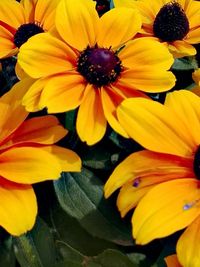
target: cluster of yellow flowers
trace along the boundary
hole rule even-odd
[[[100,17],[95,8],[95,2],[91,0],[22,0],[18,2],[14,0],[0,1],[0,58],[17,56],[16,72],[20,80],[11,90],[0,99],[1,126],[0,143],[0,189],[2,201],[0,207],[0,224],[13,235],[18,235],[32,228],[37,212],[37,204],[31,184],[48,179],[56,179],[62,171],[80,171],[81,161],[75,152],[55,145],[67,132],[53,115],[49,115],[25,120],[29,113],[47,108],[48,113],[66,112],[78,108],[76,123],[76,130],[81,140],[92,146],[102,139],[106,131],[107,123],[119,134],[126,138],[131,138],[143,146],[144,150],[132,154],[117,166],[105,185],[105,198],[109,197],[115,190],[121,188],[117,200],[117,205],[122,217],[135,207],[132,219],[133,235],[137,244],[146,244],[154,239],[165,237],[179,230],[186,228],[177,243],[177,257],[166,259],[168,266],[198,267],[200,260],[200,97],[189,90],[181,90],[168,93],[164,105],[152,100],[148,93],[166,92],[174,87],[176,79],[170,69],[175,59],[187,56],[194,56],[197,52],[194,45],[200,43],[200,2],[193,0],[179,0],[175,1],[165,0],[114,0],[115,7]],[[193,75],[196,85],[200,85],[200,71],[198,68]]]

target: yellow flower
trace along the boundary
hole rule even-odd
[[[137,39],[125,44],[131,38],[136,34],[141,27],[141,19],[137,11],[127,8],[116,8],[109,11],[100,18],[95,10],[94,1],[76,0],[61,0],[57,8],[55,25],[60,36],[55,37],[46,32],[33,37],[21,48],[18,56],[19,64],[32,78],[39,79],[29,90],[23,99],[23,103],[29,112],[47,107],[49,113],[64,112],[79,107],[76,124],[77,131],[82,141],[86,141],[90,145],[95,144],[105,135],[107,121],[115,131],[126,137],[127,135],[116,119],[116,107],[124,99],[128,97],[145,97],[144,92],[159,92],[169,90],[175,84],[175,76],[168,70],[173,62],[173,58],[165,47],[154,41],[144,38]]]
[[[0,42],[1,46],[0,53],[0,58],[10,57],[17,54],[19,49],[23,43],[25,43],[30,37],[39,33],[49,31],[54,25],[54,21],[55,9],[59,1],[60,0],[21,0],[20,3],[14,0],[2,0],[0,3]]]
[[[179,90],[167,95],[164,106],[157,102],[142,98],[124,100],[117,110],[117,114],[119,121],[130,137],[134,139],[146,149],[132,154],[119,165],[108,180],[105,186],[105,196],[107,197],[118,188],[122,187],[118,197],[117,205],[123,216],[131,209],[137,206],[132,217],[133,235],[136,240],[137,244],[145,244],[154,239],[165,237],[181,229],[187,228],[178,241],[177,246],[177,255],[180,262],[184,267],[198,267],[200,260],[200,180],[200,98],[192,92],[185,90]]]
[[[178,256],[174,254],[174,255],[167,256],[165,259],[165,261],[167,265],[167,267],[182,267],[179,262],[177,257]]]
[[[138,9],[141,13],[143,22],[141,34],[144,36],[154,37],[158,40],[166,45],[169,49],[172,54],[176,57],[190,56],[196,54],[196,50],[192,44],[196,44],[200,43],[200,2],[193,0],[157,0],[153,1],[149,0],[140,0],[136,1],[128,0],[114,0],[116,6],[126,6]]]
[[[59,123],[56,117],[49,115],[25,120],[29,114],[21,104],[21,99],[25,92],[26,79],[17,84],[6,94],[0,98],[0,163],[0,225],[13,235],[21,235],[33,227],[37,213],[37,203],[35,194],[31,185],[32,184],[46,180],[55,179],[59,178],[62,171],[80,171],[80,167],[81,163],[79,157],[72,151],[53,144],[66,135],[66,131]]]

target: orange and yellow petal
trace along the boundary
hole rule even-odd
[[[35,22],[34,18],[35,12],[35,8],[38,1],[39,0],[21,0],[20,3],[20,4],[23,8],[24,13],[25,17],[25,22],[23,23],[26,23]]]
[[[106,13],[100,18],[99,25],[99,31],[97,37],[97,44],[101,47],[118,47],[134,37],[139,31],[141,28],[142,23],[141,18],[141,17],[138,11],[130,8],[126,8],[120,7],[122,8],[115,8]]]
[[[80,51],[84,50],[88,45],[93,47],[96,43],[96,33],[98,32],[98,28],[99,18],[95,8],[95,2],[91,0],[61,0],[57,7],[56,14],[56,19],[55,21],[56,27],[60,35],[66,43]]]
[[[182,267],[179,262],[176,254],[171,255],[164,258],[166,259],[164,259],[167,266],[168,267]]]
[[[41,94],[45,86],[49,79],[47,76],[46,78],[42,78],[37,80],[35,80],[31,78],[30,81],[30,85],[29,89],[22,99],[22,104],[28,112],[33,112],[38,111],[44,108],[40,103]]]
[[[60,164],[56,157],[50,153],[46,151],[42,150],[42,148],[36,147],[30,147],[13,147],[5,151],[0,154],[0,175],[5,178],[11,181],[26,184],[30,184],[46,180],[56,179],[59,178],[62,169]]]
[[[29,39],[26,43],[21,46],[18,56],[18,62],[24,70],[30,77],[35,78],[41,78],[41,77],[60,73],[65,72],[72,69],[76,66],[76,55],[72,49],[60,40],[52,36],[48,33],[42,33],[36,35]]]
[[[0,58],[9,57],[17,54],[18,50],[14,44],[13,41],[13,33],[12,33],[7,29],[6,28],[1,26],[1,21],[0,23],[0,41],[1,45],[0,54]]]
[[[16,29],[21,25],[25,23],[25,16],[23,7],[21,4],[14,0],[8,0],[4,1],[0,1],[0,20],[7,24],[15,29]]]
[[[168,106],[185,125],[187,129],[187,135],[191,137],[190,138],[191,142],[193,142],[193,147],[196,148],[200,143],[200,137],[198,133],[199,131],[200,133],[200,100],[199,96],[198,96],[191,92],[187,90],[181,90],[179,91],[174,91],[171,95],[171,93],[167,94],[167,96],[165,100],[165,106]]]
[[[189,42],[189,41],[187,42],[183,40],[178,40],[176,41],[168,44],[169,51],[172,53],[175,58],[178,58],[186,56],[192,56],[196,54],[196,50]]]
[[[39,22],[40,25],[42,25],[43,29],[47,31],[51,29],[55,24],[55,18],[56,8],[60,0],[38,0],[36,5],[35,8],[34,21]]]
[[[67,72],[69,73],[62,74],[52,77],[46,85],[44,89],[41,94],[39,105],[42,107],[47,107],[49,113],[63,112],[71,110],[77,108],[81,103],[84,97],[85,90],[86,84],[85,79],[79,74],[75,72]]]
[[[147,99],[143,98],[131,98],[123,101],[117,110],[117,115],[118,119],[122,126],[131,138],[132,138],[140,144],[147,149],[157,152],[171,154],[184,157],[192,155],[194,149],[193,145],[193,141],[187,133],[187,130],[185,126],[174,113],[170,108],[152,100]]]
[[[28,185],[17,184],[7,181],[0,177],[0,200],[1,198],[0,205],[0,225],[5,229],[12,235],[17,236],[23,234],[32,229],[33,225],[34,225],[37,213],[37,202],[35,194],[32,187]]]
[[[76,124],[76,128],[79,136],[82,141],[87,143],[88,145],[92,145],[96,143],[102,139],[106,131],[107,124],[102,105],[100,92],[99,89],[94,88],[92,85],[88,85],[86,89],[87,92],[79,108],[77,116]]]
[[[134,212],[132,220],[133,230],[133,235],[136,240],[136,244],[146,244],[151,241],[157,238],[165,237],[169,235],[190,225],[192,221],[198,217],[200,213],[200,209],[198,205],[200,191],[199,188],[199,182],[195,179],[189,178],[187,179],[179,179],[171,181],[166,182],[158,185],[152,188],[142,199],[139,203]],[[173,195],[172,192],[176,192]]]
[[[67,130],[62,127],[56,117],[51,115],[45,115],[47,116],[35,117],[27,120],[23,122],[20,126],[13,134],[9,139],[8,141],[8,145],[12,145],[28,143],[35,143],[47,145],[55,143],[61,139],[67,134]]]
[[[193,29],[196,29],[200,27],[200,3],[197,1],[192,1],[190,0],[185,2],[186,5],[184,9],[187,17],[189,20],[190,30],[189,34]]]
[[[121,126],[118,120],[117,121],[116,110],[117,106],[125,99],[123,97],[119,95],[113,90],[110,88],[106,87],[101,89],[101,97],[103,108],[104,113],[107,120],[111,127],[118,133],[127,138],[128,136],[127,134]]]
[[[177,245],[176,249],[177,251],[177,255],[180,262],[184,267],[190,267],[190,266],[194,267],[198,267],[200,262],[200,246],[199,242],[200,234],[200,216],[190,224],[184,232],[179,239]]]
[[[69,149],[54,145],[50,146],[46,146],[42,147],[42,149],[51,153],[57,158],[62,168],[62,171],[67,172],[80,172],[81,170],[81,160],[79,156],[73,151]]]
[[[104,189],[106,198],[110,196],[113,192],[125,184],[132,182],[133,186],[137,187],[135,188],[144,187],[164,181],[177,178],[190,177],[194,176],[192,169],[193,165],[192,157],[191,159],[164,154],[157,153],[146,150],[137,152],[133,153],[129,156],[116,167],[114,171],[109,178],[105,185]]]

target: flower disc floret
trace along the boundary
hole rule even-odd
[[[80,74],[84,76],[84,77],[89,83],[95,85],[93,86],[99,87],[104,86],[116,81],[120,74],[122,70],[122,67],[121,62],[119,58],[116,53],[110,49],[104,48],[100,48],[96,46],[92,48],[88,47],[82,52],[80,54],[77,64],[77,69]]]
[[[14,36],[14,44],[19,48],[31,37],[37,34],[44,32],[43,28],[35,23],[28,23],[20,26],[17,30]]]
[[[181,40],[186,36],[189,31],[189,22],[187,17],[184,11],[178,2],[171,2],[166,4],[160,9],[154,21],[153,27],[153,31],[156,37],[157,37],[161,40],[167,42],[173,42],[177,40]]]

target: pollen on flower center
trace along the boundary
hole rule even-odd
[[[17,30],[14,36],[14,43],[16,46],[16,47],[20,48],[22,44],[23,44],[31,37],[39,33],[40,33],[44,32],[43,28],[40,26],[34,23],[28,23],[20,26]]]
[[[186,36],[189,31],[189,22],[187,17],[184,11],[180,5],[180,4],[175,1],[166,4],[161,8],[156,17],[154,21],[153,28],[154,35],[160,39],[162,41],[168,42],[172,42],[177,40],[181,40]]]
[[[100,48],[96,46],[92,48],[88,47],[83,51],[80,54],[77,63],[77,69],[80,74],[91,84],[96,85],[94,86],[99,87],[107,85],[115,81],[116,81],[122,70],[122,67],[121,62],[119,58],[115,52],[110,49],[104,48]]]
[[[200,180],[200,145],[199,145],[195,153],[193,165],[193,169],[196,176],[196,178]]]

